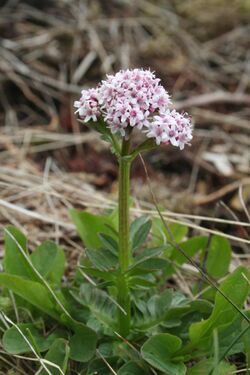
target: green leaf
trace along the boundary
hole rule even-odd
[[[86,249],[86,254],[88,258],[91,262],[94,267],[101,271],[108,271],[115,268],[116,267],[118,262],[116,257],[110,250],[106,249],[97,249],[99,250]]]
[[[5,331],[2,340],[4,349],[11,354],[22,354],[31,352],[30,347],[21,334],[15,326],[14,326]],[[39,332],[35,324],[21,323],[16,325],[21,331],[31,344],[33,346],[31,341],[29,337],[29,331],[32,336],[36,348],[38,348],[39,352],[47,351],[50,347],[52,343],[62,332],[60,331],[53,333],[47,337],[42,336]]]
[[[102,323],[109,327],[111,327],[114,325],[117,308],[116,304],[112,300],[105,291],[96,288],[89,284],[82,284],[79,293],[71,292],[72,297],[79,303],[84,306],[88,307],[94,317]]]
[[[205,248],[208,240],[208,237],[204,236],[197,236],[185,241],[180,243],[180,246],[186,254],[190,257],[194,256],[197,252]],[[181,254],[179,250],[172,247],[169,251],[171,254],[171,259],[178,263],[179,264],[187,263],[188,261],[186,257]]]
[[[45,357],[46,360],[51,362],[56,365],[61,369],[61,373],[55,366],[50,366],[50,365],[46,363],[46,367],[50,370],[53,375],[57,375],[66,374],[68,361],[69,359],[69,353],[70,349],[68,343],[65,339],[60,338],[54,341]],[[47,375],[48,373],[44,369],[38,374],[43,375]]]
[[[219,353],[219,357],[227,357],[235,354],[244,352],[244,341],[245,337],[248,341],[247,335],[249,331],[250,327],[249,323],[239,314],[238,315],[233,322],[220,332],[218,332],[219,347],[220,351]],[[250,310],[243,310],[244,314],[250,319]],[[209,354],[212,356],[215,354],[212,346]],[[244,332],[244,324],[249,329]],[[249,340],[247,345],[249,346]]]
[[[190,338],[193,343],[199,345],[204,344],[206,347],[208,343],[208,338],[213,334],[213,330],[219,328],[221,330],[231,324],[235,318],[239,315],[239,313],[232,304],[225,299],[218,291],[216,294],[214,308],[210,317],[206,320],[192,324],[189,331]],[[249,292],[249,284],[247,280],[247,275],[249,275],[249,271],[243,267],[239,267],[224,280],[220,287],[220,289],[240,310]]]
[[[60,284],[61,279],[64,273],[65,263],[65,256],[63,250],[52,241],[46,241],[35,249],[33,253],[31,254],[30,258],[34,266],[43,277],[48,279],[56,284]]]
[[[147,303],[146,306],[142,306],[142,317],[141,314],[136,317],[135,318],[134,326],[136,330],[142,331],[146,331],[150,328],[157,326],[164,321],[167,315],[170,308],[171,308],[171,304],[173,299],[173,291],[170,289],[166,289],[163,293],[159,295],[155,295],[150,298]]]
[[[146,216],[141,216],[133,221],[131,225],[130,232],[130,238],[133,250],[139,248],[146,240],[151,228],[152,224],[151,220]]]
[[[87,362],[92,358],[95,353],[96,349],[97,337],[94,331],[80,323],[77,323],[74,328],[75,334],[71,337],[69,345],[70,347],[70,358],[76,361],[81,362]]]
[[[168,243],[168,241],[172,239],[171,237],[173,236],[174,240],[179,243],[186,235],[188,231],[188,227],[182,224],[174,223],[168,223],[166,219],[166,224],[169,229],[172,236],[170,237],[169,238],[169,233],[166,229],[166,228],[161,219],[157,217],[153,219],[152,228],[152,237],[153,235],[152,244],[154,246],[160,246],[164,245]]]
[[[5,231],[5,246],[4,267],[5,271],[10,274],[21,276],[28,278],[32,280],[37,280],[38,278],[34,270],[33,270],[24,254],[26,254],[29,258],[27,247],[27,240],[23,233],[22,233],[16,228],[12,226],[8,226]]]
[[[167,333],[163,333],[154,336],[148,339],[143,345],[141,349],[141,353],[144,360],[157,369],[161,371],[165,374],[172,375],[184,375],[186,372],[186,368],[183,362],[175,362],[173,359],[176,352],[180,349],[182,345],[182,341],[176,336]]]
[[[149,259],[153,257],[155,257],[161,254],[166,248],[166,246],[159,246],[161,247],[149,248],[145,249],[138,255],[134,258],[136,262]]]
[[[185,225],[177,223],[170,223],[168,226],[170,230],[171,234],[171,238],[173,235],[174,240],[179,243],[179,242],[183,240],[183,238],[187,235],[188,231],[188,227]],[[171,239],[167,231],[166,233],[167,239]],[[166,232],[166,229],[165,230]]]
[[[72,219],[83,242],[87,248],[91,248],[96,249],[102,247],[102,242],[99,236],[99,233],[103,233],[112,236],[113,232],[112,228],[117,229],[117,219],[116,215],[112,214],[108,216],[94,215],[90,213],[84,211],[80,211],[73,209],[70,210],[70,215]]]
[[[118,370],[117,375],[147,375],[148,373],[148,371],[138,363],[133,361],[130,361],[125,364]]]
[[[147,303],[148,308],[150,311],[152,315],[159,316],[165,314],[170,307],[172,302],[173,294],[173,290],[171,289],[166,289],[164,292],[159,295],[154,295],[156,296],[151,297]]]
[[[117,241],[116,241],[110,236],[104,233],[99,233],[99,237],[101,240],[102,244],[104,247],[105,248],[112,252],[113,255],[117,256],[118,254],[118,245]]]
[[[203,318],[207,318],[211,314],[213,307],[211,303],[205,300],[199,300],[189,301],[187,298],[186,302],[175,305],[177,304],[174,301],[175,297],[175,293],[173,293],[173,301],[170,307],[166,313],[164,321],[161,323],[164,327],[168,328],[181,326],[182,324],[181,333],[185,330],[185,335],[186,337],[186,332],[188,328],[192,323],[197,321]],[[176,329],[174,334],[180,334],[180,330]]]
[[[212,237],[208,251],[208,254],[206,262],[206,270],[210,276],[216,278],[220,278],[224,276],[228,271],[231,259],[231,247],[229,242],[226,238],[216,235],[212,236]]]
[[[9,274],[5,273],[0,273],[0,285],[5,287],[11,290],[19,296],[39,309],[45,313],[58,320],[58,315],[56,311],[56,306],[55,301],[51,299],[51,295],[47,289],[41,284],[37,282],[25,279],[19,276]]]

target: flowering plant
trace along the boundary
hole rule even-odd
[[[187,114],[182,114],[170,109],[171,101],[169,95],[152,72],[148,70],[135,69],[122,71],[108,77],[95,89],[83,90],[80,100],[75,102],[76,111],[84,123],[91,121],[96,122],[101,121],[102,126],[98,129],[106,135],[106,140],[110,141],[118,157],[119,165],[119,270],[118,303],[122,310],[119,315],[119,333],[125,337],[129,334],[130,324],[130,310],[131,310],[127,274],[131,261],[131,246],[129,236],[129,186],[131,162],[138,153],[160,144],[170,144],[182,148],[192,140],[192,126]],[[150,139],[137,146],[131,151],[131,136],[134,129],[141,131]]]
[[[22,354],[32,353],[32,373],[43,375],[64,375],[68,374],[91,375],[155,375],[159,374],[174,375],[227,375],[236,371],[235,366],[230,364],[230,355],[244,352],[249,354],[249,311],[244,306],[249,290],[249,270],[241,266],[229,273],[231,250],[228,240],[221,235],[188,237],[188,226],[177,223],[166,223],[157,206],[159,217],[140,216],[130,223],[130,170],[133,160],[142,152],[156,147],[161,144],[183,148],[192,140],[192,127],[188,114],[181,114],[171,108],[171,102],[168,94],[152,72],[137,69],[123,71],[108,77],[95,89],[83,90],[80,100],[75,102],[76,111],[82,122],[101,133],[103,138],[110,143],[119,163],[119,191],[118,208],[104,215],[97,215],[72,209],[70,213],[85,247],[84,253],[80,260],[73,281],[62,280],[65,267],[64,251],[57,244],[46,240],[30,254],[27,248],[27,238],[16,228],[11,226],[5,229],[5,250],[3,270],[0,274],[0,285],[4,292],[0,299],[0,324],[3,353],[27,360]],[[193,283],[188,295],[179,291],[173,282],[184,270],[183,266],[187,261],[191,263]],[[133,139],[134,130],[140,132],[146,139],[135,145]],[[197,282],[199,272],[203,278]],[[203,268],[199,267],[199,261],[203,264]]]

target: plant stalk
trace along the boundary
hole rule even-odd
[[[131,161],[126,157],[129,153],[129,140],[124,139],[122,145],[121,155],[119,159],[119,269],[120,271],[117,282],[118,294],[118,303],[121,308],[118,313],[118,322],[119,332],[122,337],[126,337],[129,333],[130,325],[130,317],[131,313],[129,288],[126,273],[130,263],[130,248],[129,231],[130,227],[129,220],[129,206],[130,184],[130,173]]]

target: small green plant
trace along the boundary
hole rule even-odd
[[[170,101],[168,95],[151,72],[136,69],[111,76],[96,89],[83,91],[80,101],[75,103],[81,118],[101,134],[110,145],[118,160],[119,166],[119,194],[118,207],[102,216],[71,209],[70,214],[84,245],[84,251],[71,281],[61,282],[65,269],[65,258],[63,250],[53,242],[47,241],[30,253],[27,246],[27,239],[18,229],[11,226],[5,229],[5,255],[0,280],[2,294],[0,298],[1,316],[0,325],[4,352],[16,357],[33,358],[32,369],[36,374],[129,375],[166,374],[170,375],[199,374],[228,375],[236,370],[235,365],[230,363],[230,356],[243,352],[249,367],[249,341],[250,311],[243,307],[249,293],[250,271],[240,266],[230,273],[231,248],[229,242],[222,236],[215,235],[210,238],[203,236],[188,237],[188,226],[177,224],[169,224],[165,222],[158,207],[159,217],[153,218],[146,216],[137,217],[131,223],[129,212],[132,202],[130,196],[130,170],[133,160],[141,153],[155,147],[162,142],[183,148],[191,139],[191,126],[188,117],[169,109]],[[181,271],[183,264],[191,261],[196,270],[191,296],[187,296],[174,287],[170,287],[170,281],[176,273]],[[149,138],[138,145],[134,145],[132,135],[136,128],[143,131]],[[0,369],[6,369],[6,362],[0,363]],[[198,266],[205,262],[206,272]],[[203,282],[197,281],[199,272]]]

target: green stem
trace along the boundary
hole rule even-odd
[[[130,170],[131,162],[127,156],[129,153],[129,140],[123,140],[121,155],[119,159],[119,265],[120,273],[117,281],[118,295],[118,303],[122,309],[119,309],[118,318],[119,333],[124,337],[128,335],[130,327],[130,300],[129,289],[127,281],[126,272],[129,266],[130,260],[129,226],[129,204],[130,182]]]

